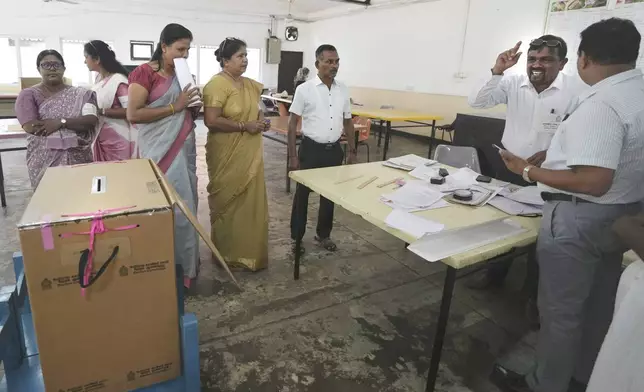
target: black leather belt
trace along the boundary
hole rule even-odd
[[[328,150],[332,149],[338,145],[339,141],[328,143],[319,143],[312,139],[307,137],[304,137],[304,141],[305,141],[312,144],[324,149]]]
[[[593,202],[586,200],[580,198],[572,195],[560,193],[541,192],[541,198],[545,201],[562,201],[582,203],[593,203]]]

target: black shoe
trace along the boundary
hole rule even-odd
[[[524,375],[519,374],[500,365],[496,364],[490,376],[490,381],[499,388],[502,392],[534,392],[528,385]]]
[[[467,279],[465,284],[468,288],[476,290],[486,290],[495,287],[501,287],[503,284],[503,280],[494,278],[493,274],[491,273],[489,269],[485,269],[474,273],[471,277]]]

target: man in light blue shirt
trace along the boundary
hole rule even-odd
[[[610,228],[621,217],[639,213],[644,195],[644,81],[641,70],[635,69],[642,37],[631,20],[613,18],[593,24],[581,33],[577,67],[580,76],[591,88],[583,93],[555,134],[543,164],[539,168],[507,151],[500,152],[509,169],[529,182],[538,182],[545,202],[537,246],[540,275],[539,304],[541,319],[536,365],[533,371],[524,377],[497,365],[492,378],[504,390],[522,392],[567,392],[570,383],[587,384],[598,353],[611,321],[623,254],[628,249]]]

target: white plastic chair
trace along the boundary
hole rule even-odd
[[[479,159],[477,151],[474,147],[464,146],[454,146],[441,144],[437,146],[434,155],[434,159],[440,163],[457,168],[467,167],[479,173],[481,172]]]

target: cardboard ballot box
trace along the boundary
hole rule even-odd
[[[47,391],[59,392],[94,391],[127,391],[172,379],[180,375],[181,368],[173,234],[173,190],[169,190],[156,165],[146,159],[128,161],[48,168],[19,224],[19,234],[45,386]],[[91,260],[91,274],[86,274],[84,268]],[[91,256],[89,251],[93,236],[94,245]],[[89,286],[82,290],[81,283]]]

